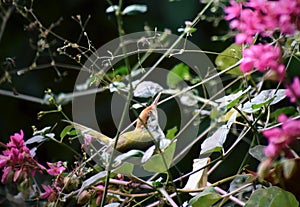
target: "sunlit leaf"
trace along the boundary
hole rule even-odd
[[[206,138],[202,144],[201,145],[201,150],[200,154],[205,154],[215,152],[219,152],[222,150],[224,142],[225,142],[228,134],[230,130],[232,123],[234,123],[237,115],[237,112],[234,112],[231,116],[227,123],[219,127],[218,128],[210,137]]]
[[[125,15],[132,15],[138,13],[143,13],[147,12],[147,6],[145,5],[141,5],[136,4],[128,6],[123,10],[122,14],[123,13]]]
[[[167,76],[167,85],[171,88],[175,88],[179,82],[183,81],[184,80],[189,80],[191,79],[190,70],[189,72],[189,67],[183,63],[180,63],[171,69]]]
[[[146,98],[155,96],[155,95],[163,90],[163,87],[161,86],[157,83],[150,81],[144,81],[137,85],[134,91],[134,96],[137,97]],[[134,85],[135,87],[135,83],[131,83]]]
[[[122,204],[115,202],[114,203],[110,203],[104,206],[105,207],[118,207]]]
[[[242,57],[242,46],[237,44],[233,43],[218,55],[215,60],[215,63],[217,67],[217,69],[222,70],[224,70],[228,68],[238,62]],[[239,67],[240,66],[238,66],[227,72],[227,73],[235,75],[241,75],[243,74]]]
[[[272,105],[277,103],[286,97],[285,93],[285,89],[280,89],[278,90],[272,89],[270,90],[264,90],[262,91],[256,96],[249,101],[245,103],[241,110],[247,113],[252,113],[257,111],[262,107],[268,104]]]
[[[156,146],[154,145],[152,146],[146,150],[142,158],[141,163],[144,163],[149,160],[154,153],[155,151]]]
[[[191,190],[195,190],[206,186],[207,182],[207,167],[205,168],[203,167],[207,166],[208,162],[209,162],[210,158],[204,158],[200,159],[194,159],[193,162],[193,171],[195,171],[199,170],[199,171],[189,176],[189,178],[184,188],[182,189]],[[195,195],[199,193],[190,193],[191,195]]]
[[[121,88],[125,88],[125,84],[122,82],[114,82],[110,84],[109,85],[109,89],[112,94],[112,92],[116,92]]]
[[[239,101],[243,96],[245,94],[251,89],[250,85],[247,89],[238,91],[237,93],[232,94],[228,95],[216,100],[215,102],[219,103],[219,108],[222,108],[226,106],[226,108],[227,110],[237,105]]]
[[[33,157],[35,157],[37,148],[35,147],[31,149],[30,150],[30,155]]]
[[[47,127],[46,127],[40,130],[34,131],[33,135],[36,135],[45,134],[50,131],[51,127],[49,126]]]
[[[113,6],[109,6],[106,10],[106,13],[111,13],[117,11],[119,8],[119,6],[115,5],[111,5]]]
[[[114,161],[116,163],[113,165],[117,165],[121,163],[123,162],[121,161],[124,161],[134,157],[142,157],[144,154],[144,152],[140,150],[133,149],[116,157]]]
[[[35,136],[29,139],[25,142],[25,146],[26,145],[34,143],[39,143],[44,141],[47,140],[47,137],[40,135],[36,135],[38,136]]]
[[[146,171],[150,172],[154,172],[161,173],[167,171],[167,170],[170,166],[171,165],[174,154],[176,147],[176,142],[174,142],[168,146],[162,153],[159,153],[151,157],[143,166]],[[167,166],[164,165],[166,164]]]
[[[166,138],[162,138],[164,139],[160,139],[159,144],[159,148],[162,150],[169,146],[169,145],[171,142],[171,140]]]
[[[298,202],[293,194],[278,187],[273,186],[269,188],[256,190],[251,196],[247,203],[246,203],[245,207],[281,207],[285,206],[292,207],[298,207],[299,203]]]
[[[220,200],[223,197],[220,194],[216,193],[214,189],[211,187],[206,189],[202,192],[201,192],[196,196],[189,201],[189,205],[191,205],[193,207],[200,207],[198,206],[205,207],[209,207],[213,206],[213,204]]]

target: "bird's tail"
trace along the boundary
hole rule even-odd
[[[71,121],[66,120],[62,120],[64,121],[71,124],[77,130],[79,134],[84,136],[86,139],[89,135],[91,138],[91,139],[95,139],[103,145],[108,146],[111,144],[112,139],[101,133],[95,130],[85,126]]]

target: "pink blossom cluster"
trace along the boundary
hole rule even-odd
[[[27,178],[30,174],[34,175],[37,170],[44,170],[45,168],[34,159],[31,154],[29,149],[24,143],[24,134],[21,129],[20,133],[16,133],[10,137],[10,142],[6,144],[6,150],[4,150],[0,156],[0,168],[3,168],[3,173],[1,181],[2,183],[14,181],[15,183],[19,179],[23,179]]]
[[[42,193],[41,196],[42,199],[46,199],[50,202],[52,202],[56,200],[59,193],[62,189],[61,187],[63,183],[63,178],[64,177],[60,176],[66,169],[63,165],[62,167],[62,161],[59,161],[55,163],[51,163],[47,162],[47,164],[49,167],[49,169],[47,169],[47,173],[50,175],[54,176],[58,176],[58,178],[50,185],[46,185],[42,184],[42,188],[43,188],[45,192]]]
[[[254,35],[259,34],[263,36],[268,36],[273,35],[274,31],[279,30],[285,34],[293,34],[295,30],[300,28],[300,25],[298,21],[300,12],[300,0],[279,0],[275,1],[269,0],[251,0],[244,2],[239,3],[233,0],[230,1],[230,6],[225,8],[226,17],[224,18],[227,20],[231,20],[230,27],[239,31],[235,40],[237,44],[248,43],[252,43]]]
[[[293,120],[282,114],[278,117],[278,121],[282,123],[282,127],[277,127],[263,131],[263,135],[268,139],[268,145],[264,150],[266,156],[274,158],[279,155],[281,151],[285,149],[290,143],[294,141],[298,138],[300,137],[300,120]]]
[[[294,101],[295,103],[297,98],[300,99],[300,81],[299,77],[294,77],[293,82],[291,84],[287,85],[286,84],[287,91],[286,89],[286,94],[290,99],[290,101],[294,103]]]
[[[263,45],[265,44],[258,44],[256,45],[252,45],[252,46],[248,48],[243,50],[243,60],[240,66],[241,70],[245,73],[250,71],[254,68],[256,68],[260,71],[264,72],[268,69],[270,69],[274,70],[277,74],[278,78],[280,79],[284,77],[285,70],[285,66],[281,63],[281,52],[279,47],[273,47],[273,46],[269,44]]]
[[[51,163],[47,162],[47,164],[49,167],[49,169],[47,171],[49,175],[56,176],[60,175],[60,174],[66,170],[67,169],[63,166],[62,165],[62,161],[59,161],[55,163]]]
[[[60,193],[61,189],[59,186],[51,187],[52,186],[42,184],[42,186],[41,184],[42,188],[46,191],[45,192],[41,194],[41,198],[44,199],[46,199],[46,197],[49,202],[54,202],[56,199],[59,191]]]

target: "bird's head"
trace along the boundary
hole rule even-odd
[[[158,120],[157,107],[158,101],[160,97],[160,93],[155,99],[151,105],[147,107],[141,112],[137,121],[136,128],[137,129],[144,129],[146,125],[147,127],[151,132],[151,128],[154,128],[158,126]]]

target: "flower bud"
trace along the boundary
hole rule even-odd
[[[77,204],[82,205],[86,204],[91,199],[92,193],[86,190],[84,190],[84,191],[80,193],[79,198],[78,196]]]
[[[273,160],[270,158],[268,158],[264,160],[259,164],[258,169],[258,173],[257,171],[258,176],[260,179],[264,179],[268,175],[270,170],[272,166]]]
[[[66,191],[71,191],[75,189],[77,189],[78,186],[80,182],[78,178],[74,175],[70,176],[65,177],[63,181]]]

